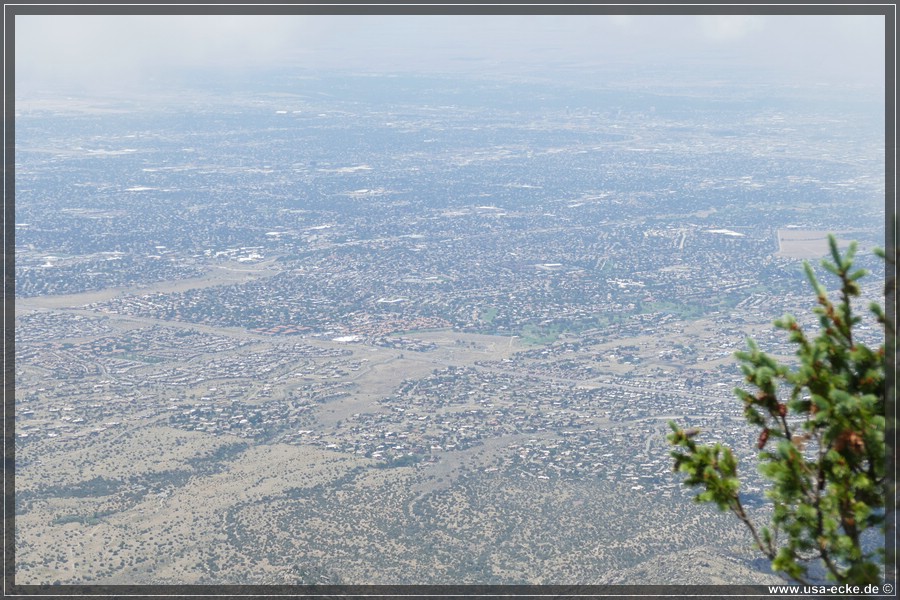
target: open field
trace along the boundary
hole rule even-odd
[[[827,237],[832,232],[826,231],[794,229],[779,229],[777,233],[779,249],[777,255],[785,258],[812,259],[824,257],[829,253],[829,247]],[[845,249],[851,241],[843,237],[852,232],[842,232],[838,234],[838,248]]]

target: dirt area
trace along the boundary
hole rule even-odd
[[[32,309],[53,309],[81,307],[88,304],[107,301],[115,297],[134,294],[170,293],[240,283],[275,275],[278,271],[272,267],[276,264],[274,259],[248,265],[241,263],[232,263],[214,266],[204,276],[176,281],[169,281],[140,286],[113,288],[76,294],[22,298],[16,298],[16,313],[21,314]]]
[[[777,234],[779,249],[775,256],[802,259],[811,259],[824,257],[829,251],[829,247],[827,237],[830,233],[834,233],[838,236],[847,232],[833,232],[814,230],[790,229],[779,229]],[[842,239],[838,237],[838,246],[843,249],[849,245],[849,241]]]
[[[327,428],[355,413],[377,411],[377,401],[391,395],[403,380],[422,378],[437,369],[443,369],[449,366],[461,366],[470,365],[478,360],[493,360],[505,358],[522,348],[522,343],[515,338],[475,334],[466,334],[449,331],[430,331],[418,333],[404,334],[405,338],[416,339],[437,344],[439,348],[426,352],[404,351],[376,348],[354,344],[346,347],[354,351],[354,359],[366,360],[358,374],[349,379],[356,385],[350,395],[331,401],[319,414],[319,422]]]

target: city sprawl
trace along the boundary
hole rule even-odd
[[[733,355],[752,337],[768,352],[790,361],[793,350],[771,321],[789,312],[813,330],[815,298],[800,266],[826,256],[826,234],[860,242],[859,265],[869,269],[858,311],[882,297],[884,264],[871,253],[884,243],[884,132],[882,114],[847,91],[673,79],[660,88],[616,77],[577,86],[544,81],[266,72],[245,91],[211,81],[164,99],[31,99],[17,103],[15,193],[16,583],[566,583],[756,583],[779,580],[755,557],[748,533],[726,515],[691,502],[669,457],[667,420],[688,424],[736,447],[751,512],[766,512],[754,458],[756,433],[747,427],[732,388],[745,384]],[[860,333],[879,345],[881,329],[867,318]]]

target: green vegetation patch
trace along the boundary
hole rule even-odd
[[[524,343],[532,345],[543,345],[555,342],[566,329],[563,323],[552,323],[544,325],[527,324],[523,326],[520,335]]]
[[[681,303],[669,301],[657,301],[653,302],[648,302],[643,304],[640,313],[656,313],[658,312],[672,314],[684,319],[694,319],[702,317],[708,311],[703,305],[696,303]]]
[[[135,362],[141,362],[150,364],[154,364],[164,362],[164,358],[133,353],[129,352],[125,352],[117,355],[114,357]]]
[[[479,317],[480,320],[490,325],[498,314],[498,308],[494,307],[488,307],[481,310]]]
[[[745,296],[731,295],[711,298],[703,302],[691,302],[661,301],[645,302],[640,306],[638,314],[661,313],[671,314],[685,320],[695,320],[715,312],[732,308]]]

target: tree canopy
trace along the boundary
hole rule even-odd
[[[758,527],[742,504],[737,459],[730,448],[720,443],[699,444],[697,429],[684,430],[672,421],[669,438],[675,470],[687,474],[683,484],[700,489],[694,501],[714,503],[720,510],[733,512],[750,530],[756,547],[770,559],[774,571],[806,584],[817,574],[810,567],[817,563],[823,568],[827,578],[841,583],[864,584],[880,582],[883,576],[886,486],[885,407],[885,344],[873,349],[860,342],[855,335],[864,318],[854,312],[850,301],[860,295],[858,280],[868,273],[853,266],[857,245],[853,242],[842,257],[835,238],[829,235],[831,260],[822,260],[823,267],[841,281],[837,299],[832,300],[807,262],[803,266],[816,295],[819,332],[812,338],[790,314],[774,322],[775,326],[785,331],[796,348],[797,364],[789,367],[762,351],[751,338],[747,350],[735,353],[749,389],[735,388],[747,422],[759,430],[757,444],[759,471],[769,481],[766,495],[772,506],[768,524]],[[893,329],[880,305],[874,302],[868,307],[873,318],[893,338]],[[880,541],[865,532],[881,529]]]

